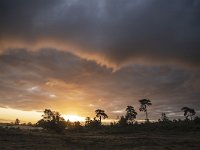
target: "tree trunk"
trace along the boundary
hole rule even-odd
[[[145,111],[146,113],[146,121],[149,122],[147,110]]]

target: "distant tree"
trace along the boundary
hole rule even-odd
[[[76,121],[76,123],[75,121],[73,125],[74,129],[81,129],[82,127],[80,122],[78,121]]]
[[[55,131],[59,133],[63,132],[66,126],[66,123],[63,117],[62,118],[59,112],[52,111],[49,109],[45,109],[44,112],[43,116],[42,114],[43,119],[39,120],[37,123],[37,125],[43,127],[44,129],[51,130]]]
[[[189,116],[191,121],[192,119],[192,118],[196,113],[194,109],[188,107],[184,107],[180,110],[184,111],[184,115],[186,118],[187,120],[188,118]]]
[[[17,125],[21,124],[20,123],[20,120],[18,118],[16,119],[14,124]]]
[[[126,111],[126,113],[125,118],[128,124],[133,124],[136,118],[137,112],[135,110],[133,106],[127,106]]]
[[[140,109],[140,111],[144,111],[146,115],[146,121],[149,122],[148,116],[147,107],[148,106],[152,105],[151,101],[148,99],[141,99],[140,101],[139,99],[140,105],[139,111]]]
[[[65,126],[69,129],[73,127],[73,123],[68,119],[69,120],[65,121]]]
[[[95,111],[96,117],[99,117],[100,124],[103,116],[103,119],[109,118],[108,117],[104,110],[98,109],[96,110]]]
[[[30,122],[28,122],[27,124],[28,126],[32,126],[34,125]]]
[[[85,126],[88,126],[90,124],[91,120],[91,118],[90,117],[86,117],[85,120]]]
[[[119,121],[118,122],[119,126],[123,126],[121,127],[126,126],[128,125],[127,120],[124,116],[121,116]]]
[[[200,124],[200,117],[196,116],[194,119],[194,121],[196,124]]]
[[[90,119],[90,117],[86,117],[85,126],[91,128],[100,128],[101,127],[101,123],[99,119],[98,121],[95,116],[93,120]]]
[[[166,113],[162,113],[161,116],[161,118],[157,121],[164,122],[168,122],[169,120],[169,119],[166,115]]]
[[[113,121],[115,122],[110,122],[110,126],[112,127],[117,125],[117,122]]]

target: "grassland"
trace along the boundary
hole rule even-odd
[[[200,150],[200,131],[176,131],[172,130],[166,131],[139,131],[127,133],[115,132],[112,133],[99,130],[95,130],[67,131],[63,134],[56,134],[43,131],[35,130],[29,131],[31,130],[10,129],[6,129],[0,128],[0,150],[148,150],[184,150]]]

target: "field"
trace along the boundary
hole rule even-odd
[[[0,150],[102,150],[162,150],[200,150],[200,131],[155,131],[141,131],[134,133],[125,133],[127,134],[119,133],[108,133],[96,131],[83,131],[75,132],[69,131],[63,134],[55,134],[37,130],[33,131],[16,129],[6,129],[0,128]]]

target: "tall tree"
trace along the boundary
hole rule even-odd
[[[127,106],[126,110],[126,114],[125,117],[128,124],[133,124],[136,118],[137,113],[134,108],[133,106]]]
[[[148,116],[147,107],[148,106],[152,105],[151,101],[148,99],[141,99],[140,101],[139,99],[140,105],[139,111],[140,109],[140,111],[144,111],[146,115],[146,121],[149,122]]]
[[[96,117],[99,117],[100,124],[103,116],[103,120],[104,119],[108,118],[108,116],[105,112],[104,110],[99,109],[95,110]]]
[[[192,118],[196,113],[194,109],[188,107],[184,107],[180,110],[184,111],[184,115],[186,118],[187,120],[188,118],[189,116],[191,121],[192,119]]]

